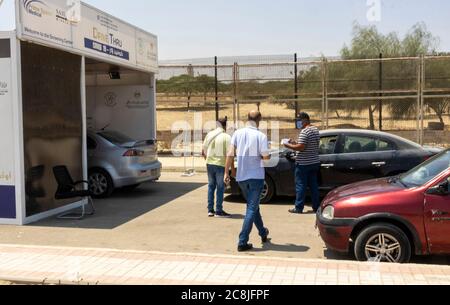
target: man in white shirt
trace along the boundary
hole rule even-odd
[[[243,194],[247,201],[247,210],[242,231],[239,237],[238,252],[248,251],[253,249],[253,245],[248,243],[254,223],[257,227],[263,243],[268,242],[269,231],[264,225],[260,210],[260,198],[264,187],[265,175],[264,161],[270,159],[267,136],[258,130],[262,117],[261,113],[257,111],[251,111],[248,116],[249,121],[247,127],[240,130],[236,131],[232,138],[225,167],[225,183],[229,185],[230,181],[229,169],[233,166],[235,156],[237,156],[238,162],[238,167],[236,180],[238,182]]]

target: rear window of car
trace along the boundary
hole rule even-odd
[[[345,139],[344,149],[344,153],[354,153],[373,152],[388,151],[395,150],[395,146],[392,142],[380,139],[373,138],[369,137],[359,136],[346,136]]]
[[[114,144],[118,145],[126,143],[133,142],[134,140],[127,136],[118,132],[114,131],[103,131],[98,133],[98,135],[99,135],[108,141]]]

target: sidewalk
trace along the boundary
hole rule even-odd
[[[163,171],[168,172],[185,172],[186,170],[195,169],[196,172],[201,173],[206,173],[206,161],[201,157],[187,157],[186,159],[183,157],[175,157],[171,155],[158,156],[159,161],[162,163]]]
[[[176,285],[180,284],[193,285],[216,285],[220,284],[231,285],[235,284],[246,285],[319,285],[332,284],[347,285],[351,284],[400,285],[431,285],[450,284],[450,267],[443,266],[373,264],[342,261],[332,261],[264,258],[248,256],[217,256],[110,250],[104,249],[69,248],[5,245],[0,245],[0,280],[23,283],[78,284],[147,284]]]

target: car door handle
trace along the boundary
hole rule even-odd
[[[432,210],[432,215],[435,216],[445,216],[450,214],[447,212],[436,210]]]
[[[386,162],[373,162],[372,165],[380,167],[386,165]]]
[[[447,212],[436,210],[432,210],[432,221],[440,222],[441,221],[450,221],[450,217],[445,217],[449,215],[449,213]]]
[[[321,167],[324,168],[332,168],[336,165],[334,164],[322,164]]]

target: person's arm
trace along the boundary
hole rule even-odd
[[[265,134],[262,140],[260,145],[261,145],[260,149],[261,153],[261,158],[262,156],[263,161],[270,161],[271,157],[269,148],[267,136],[266,138]]]
[[[226,185],[229,185],[231,181],[230,172],[230,168],[231,170],[231,176],[235,177],[236,175],[236,171],[235,167],[234,160],[236,153],[236,148],[234,145],[230,145],[230,147],[228,151],[226,160],[225,171],[224,181]]]
[[[306,149],[306,145],[305,144],[295,143],[288,143],[290,144],[285,144],[285,147],[290,149],[294,151],[298,151],[301,152],[305,150]]]
[[[299,137],[299,141],[297,142],[291,140],[288,144],[285,144],[285,147],[298,152],[303,152],[306,148],[307,138],[306,140],[306,135],[302,132]]]
[[[208,146],[207,148],[208,140],[208,134],[205,138],[202,148],[202,155],[205,160],[207,159],[207,154]]]

